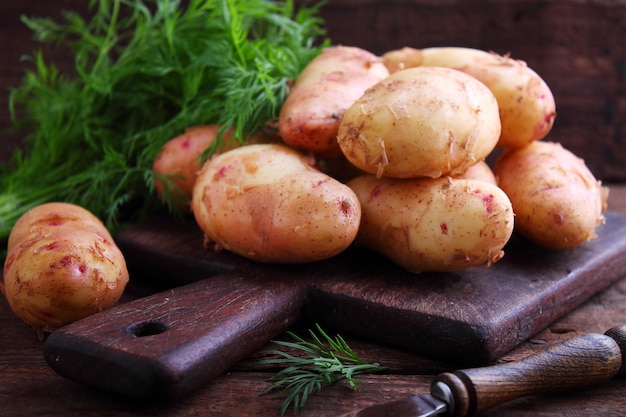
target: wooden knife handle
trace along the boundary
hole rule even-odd
[[[617,374],[618,377],[622,378],[626,378],[626,325],[622,325],[611,328],[604,334],[615,340],[619,347],[622,353],[622,363],[620,368]]]
[[[607,381],[617,374],[622,364],[622,354],[616,341],[607,335],[595,334],[583,334],[519,361],[491,366],[457,371],[450,373],[444,373],[436,377],[433,384],[443,383],[450,388],[453,401],[452,416],[459,417],[470,416],[511,400],[529,395],[576,389]]]
[[[61,375],[84,384],[131,397],[147,397],[165,400],[178,400],[221,374],[234,364],[265,345],[299,320],[306,293],[306,282],[279,268],[257,268],[244,268],[221,275],[220,279],[210,278],[123,304],[63,327],[49,335],[44,346],[44,356],[49,365]]]

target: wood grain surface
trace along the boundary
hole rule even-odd
[[[599,238],[568,251],[545,251],[518,237],[507,245],[505,258],[488,268],[482,266],[450,273],[410,274],[372,252],[355,248],[327,261],[300,265],[256,265],[223,251],[218,253],[204,248],[202,235],[196,226],[183,228],[180,223],[165,219],[137,224],[120,231],[116,240],[126,258],[132,277],[158,276],[175,287],[188,279],[180,273],[185,268],[198,277],[230,262],[233,269],[227,273],[219,274],[130,303],[123,304],[62,328],[50,335],[45,346],[45,357],[51,367],[69,379],[126,395],[179,399],[189,394],[303,318],[310,323],[319,323],[347,335],[353,335],[420,353],[463,366],[477,366],[493,362],[599,291],[621,278],[626,267],[626,215],[611,211],[606,214],[606,224],[598,229]],[[168,270],[146,271],[144,265],[168,265]]]
[[[12,314],[4,298],[0,298],[0,402],[0,417],[37,416],[143,416],[277,416],[282,399],[260,395],[276,369],[258,366],[256,362],[265,356],[260,352],[276,346],[269,343],[236,364],[194,394],[175,403],[166,404],[156,401],[135,401],[95,390],[61,377],[47,365],[43,355],[43,343],[32,330]],[[392,400],[427,391],[435,374],[456,369],[457,365],[355,337],[347,337],[348,343],[366,361],[384,364],[390,368],[387,373],[378,375],[364,375],[356,392],[342,383],[325,388],[311,397],[300,416],[305,417],[333,416],[372,404]],[[524,358],[549,346],[586,332],[602,333],[610,328],[626,323],[626,270],[624,278],[594,296],[578,308],[552,323],[545,329],[500,358],[494,363],[506,363]],[[519,399],[485,412],[481,416],[589,417],[598,415],[621,416],[626,405],[626,379],[614,379],[607,383],[567,393],[536,395]],[[144,282],[129,285],[124,298],[125,302],[152,294],[162,289],[157,282],[154,287]],[[626,185],[612,185],[609,201],[609,208],[626,213]],[[304,336],[309,325],[299,323],[290,329]],[[276,339],[289,339],[285,334]]]
[[[551,137],[584,157],[595,174],[605,181],[626,181],[626,153],[623,148],[626,125],[626,84],[624,80],[626,56],[626,0],[565,0],[556,2],[533,0],[472,1],[454,0],[329,0],[322,10],[334,42],[361,46],[377,52],[407,45],[417,47],[444,45],[471,46],[510,54],[526,61],[544,77],[556,94],[558,117]],[[32,330],[13,315],[5,299],[0,297],[0,417],[43,416],[120,416],[277,416],[282,399],[259,395],[276,369],[257,366],[263,349],[276,346],[267,343],[229,368],[194,394],[175,403],[150,402],[130,400],[89,388],[60,376],[45,362],[42,342]],[[388,401],[427,391],[435,374],[456,369],[455,364],[351,335],[347,341],[363,359],[390,366],[386,374],[363,376],[357,391],[341,383],[324,389],[310,398],[300,417],[328,417],[383,401]],[[0,130],[0,160],[7,160],[12,149],[20,143],[23,135],[6,132],[9,122],[7,89],[18,84],[27,65],[19,57],[39,47],[19,20],[20,13],[58,17],[62,9],[85,10],[85,0],[0,0],[0,43],[3,47],[0,65]],[[494,362],[505,363],[523,358],[546,347],[585,332],[602,333],[612,327],[626,323],[626,270],[625,276]],[[550,417],[623,416],[626,408],[626,379],[614,379],[607,383],[569,393],[533,395],[486,411],[481,416]],[[122,301],[127,302],[162,291],[164,283],[147,278],[131,283]],[[614,184],[608,206],[613,210],[626,213],[626,185]],[[50,50],[46,53],[63,69],[71,69],[71,57],[63,50]],[[303,336],[310,323],[299,323],[290,328]],[[182,267],[181,276],[190,277]]]

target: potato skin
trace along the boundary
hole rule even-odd
[[[369,87],[390,74],[379,57],[361,48],[338,45],[326,48],[306,66],[295,82],[280,111],[278,121],[279,134],[285,143],[296,149],[313,153],[317,156],[325,158],[337,157],[342,155],[336,140],[339,124],[345,112],[363,93]]]
[[[421,66],[441,66],[460,70],[483,82],[493,93],[497,100],[501,116],[502,130],[498,147],[522,147],[533,141],[545,138],[552,128],[556,115],[556,106],[554,97],[547,83],[523,61],[514,59],[507,55],[503,56],[498,54],[477,49],[458,47],[435,47],[418,49],[406,48],[390,51],[383,55],[383,61],[391,73],[406,68]]]
[[[201,167],[201,157],[203,153],[218,137],[220,126],[213,124],[196,126],[186,129],[184,133],[166,142],[153,163],[152,170],[154,174],[155,188],[159,197],[181,209],[188,209],[192,197],[193,189],[197,174]],[[223,133],[223,141],[214,152],[223,152],[243,145],[237,140],[233,139],[233,129]],[[269,134],[259,131],[246,138],[245,143],[267,143],[278,140]],[[169,180],[175,185],[169,190],[169,194],[164,194],[165,176],[170,176]]]
[[[129,278],[124,257],[107,230],[97,217],[81,207],[66,203],[54,202],[38,206],[25,213],[16,223],[11,232],[4,269],[4,282],[0,284],[0,288],[17,316],[40,331],[49,332],[66,324],[98,312],[116,304],[123,293]]]
[[[443,178],[433,179],[429,178],[413,179],[377,178],[371,174],[352,179],[348,184],[358,196],[362,209],[362,220],[356,243],[377,251],[409,271],[416,273],[428,271],[452,271],[498,261],[504,254],[503,249],[512,234],[514,221],[511,204],[505,193],[495,185],[478,180]]]
[[[500,121],[497,103],[493,95],[486,86],[474,78],[457,70],[435,67],[417,67],[396,72],[367,90],[346,112],[340,126],[337,139],[346,158],[357,167],[366,172],[380,176],[400,178],[435,177],[461,174],[478,161],[484,160],[495,147],[500,135]]]
[[[82,229],[94,233],[100,234],[105,238],[112,241],[112,237],[99,218],[86,209],[77,205],[60,202],[51,202],[44,204],[38,205],[24,213],[15,223],[8,238],[7,245],[7,253],[12,251],[15,247],[29,240],[36,239],[43,234],[55,231],[61,231],[71,229]]]
[[[223,248],[260,262],[283,263],[300,263],[321,260],[337,255],[351,244],[357,234],[361,211],[358,200],[350,188],[314,168],[315,162],[295,150],[279,144],[260,144],[244,146],[215,156],[204,165],[195,184],[192,202],[192,210],[198,224],[209,241],[215,242],[218,248]]]
[[[166,142],[154,161],[152,169],[155,174],[154,178],[156,193],[162,198],[170,198],[177,206],[186,207],[191,199],[193,187],[197,173],[201,166],[200,156],[215,139],[220,129],[219,125],[204,125],[187,129],[184,133]],[[171,191],[175,194],[171,196],[163,196],[164,182],[161,175],[171,175],[171,181],[180,189]],[[227,137],[231,137],[233,132],[229,132]]]
[[[461,179],[472,179],[485,181],[497,186],[497,180],[490,166],[484,161],[480,161],[470,167],[464,172],[458,175],[454,176],[454,178]]]
[[[537,245],[549,249],[569,249],[596,237],[595,228],[604,222],[604,216],[608,195],[608,189],[602,186],[585,165],[584,161],[558,143],[538,141],[522,148],[505,150],[494,163],[494,171],[499,185],[511,199],[516,216],[516,231]]]

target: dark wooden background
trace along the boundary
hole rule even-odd
[[[590,1],[572,1],[502,0],[498,1],[428,0],[354,0],[332,1],[323,10],[330,37],[336,43],[352,44],[380,53],[399,47],[464,46],[494,51],[503,54],[509,53],[515,58],[524,60],[544,78],[553,91],[557,105],[557,119],[548,139],[557,141],[584,158],[596,176],[606,181],[626,179],[626,56],[626,1],[618,0]]]
[[[597,177],[605,181],[626,181],[626,62],[626,0],[600,0],[590,1],[568,0],[555,1],[517,0],[328,0],[320,13],[326,22],[329,36],[334,43],[359,46],[377,53],[400,47],[465,46],[506,53],[525,61],[543,77],[553,90],[557,104],[557,119],[548,139],[560,142],[584,159]],[[32,40],[29,32],[19,20],[21,14],[58,17],[61,10],[68,9],[87,12],[88,0],[0,0],[0,44],[3,48],[0,63],[0,130],[9,125],[7,88],[19,84],[27,63],[20,61],[20,56],[41,47]],[[0,160],[5,160],[21,137],[3,133],[0,145]],[[66,51],[52,49],[46,55],[62,69],[71,69],[72,62]]]

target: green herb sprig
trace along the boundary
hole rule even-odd
[[[30,208],[49,201],[64,201],[81,205],[100,217],[113,232],[121,222],[133,221],[164,210],[156,197],[151,169],[154,160],[164,143],[191,126],[216,123],[222,125],[222,132],[234,128],[236,138],[240,140],[263,126],[277,115],[287,93],[289,83],[328,43],[317,6],[295,8],[293,0],[90,0],[88,20],[78,12],[64,11],[61,23],[47,18],[23,17],[23,21],[33,32],[34,37],[45,44],[69,48],[74,56],[74,72],[64,74],[39,51],[23,58],[34,68],[25,72],[22,84],[10,92],[10,109],[15,128],[25,136],[24,146],[14,154],[10,163],[0,167],[0,243],[6,239],[17,218]]]
[[[316,325],[318,336],[313,330],[309,330],[311,342],[305,340],[292,332],[286,332],[295,342],[281,341],[272,341],[283,347],[297,350],[303,352],[304,356],[295,356],[280,350],[267,350],[265,354],[279,356],[275,358],[258,361],[259,365],[274,365],[287,366],[270,378],[270,385],[263,391],[262,395],[273,393],[278,396],[285,396],[280,408],[280,416],[283,416],[292,403],[295,412],[301,411],[312,392],[319,392],[323,386],[346,380],[351,388],[356,389],[360,381],[354,378],[356,375],[383,372],[389,368],[365,362],[356,355],[341,336],[337,335],[334,339],[324,332],[320,326]]]

